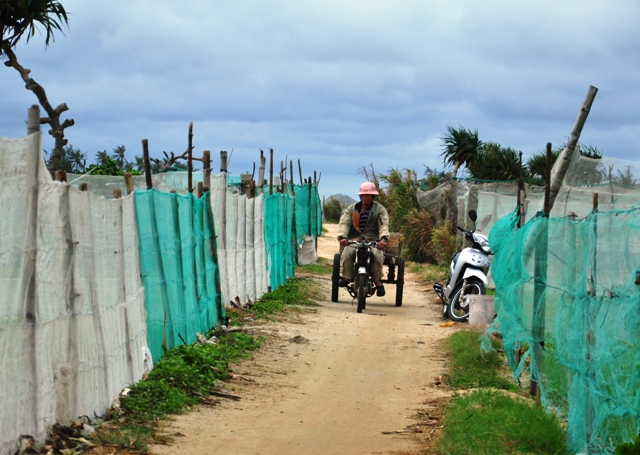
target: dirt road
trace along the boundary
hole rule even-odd
[[[253,359],[232,368],[240,376],[230,386],[242,399],[236,402],[226,401],[214,407],[204,407],[175,419],[167,432],[179,434],[171,446],[155,446],[153,452],[157,454],[250,454],[273,455],[300,454],[304,455],[414,453],[421,448],[415,439],[403,434],[382,434],[402,429],[416,422],[416,411],[424,407],[423,403],[442,396],[446,393],[431,385],[443,370],[444,360],[436,342],[450,334],[452,329],[440,327],[438,306],[430,302],[435,296],[407,273],[404,291],[404,305],[398,309],[394,304],[395,287],[387,284],[387,297],[371,298],[364,313],[358,314],[347,291],[341,290],[338,303],[330,302],[330,277],[316,279],[326,298],[317,312],[304,315],[301,323],[279,323],[268,326],[269,340]],[[319,255],[332,258],[337,249],[334,225],[327,225],[330,232],[319,239]]]

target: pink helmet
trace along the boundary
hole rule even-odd
[[[379,195],[378,191],[377,191],[374,183],[369,182],[365,182],[361,184],[360,189],[358,195]]]

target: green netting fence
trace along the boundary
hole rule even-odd
[[[270,284],[271,289],[275,289],[289,278],[294,276],[295,244],[293,222],[295,198],[287,194],[275,193],[271,195],[265,195],[265,216],[264,225],[267,266],[269,272]]]
[[[491,269],[496,286],[496,321],[489,331],[501,331],[507,356],[516,377],[529,376],[539,383],[542,402],[550,412],[555,412],[566,420],[569,444],[576,451],[592,454],[612,453],[617,444],[633,440],[640,430],[640,204],[627,210],[593,211],[583,218],[537,216],[516,230],[517,216],[515,212],[500,219],[491,232],[490,243],[495,254]],[[525,351],[518,363],[515,351]]]
[[[205,333],[222,321],[225,315],[221,302],[220,289],[209,197],[197,198],[191,194],[182,195],[151,190],[135,192],[135,207],[139,244],[140,271],[145,291],[145,305],[147,312],[148,342],[154,361],[159,360],[165,350],[176,346],[196,342],[196,332]]]
[[[310,184],[304,185],[293,185],[293,190],[295,193],[295,221],[297,242],[301,243],[303,236],[320,236],[322,233],[322,208],[317,186]]]

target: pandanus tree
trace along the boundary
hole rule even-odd
[[[443,151],[441,155],[444,164],[453,166],[452,174],[453,180],[447,198],[447,218],[453,226],[457,226],[457,185],[455,179],[460,168],[463,164],[468,167],[472,164],[482,149],[483,145],[479,139],[477,130],[472,131],[462,127],[458,129],[448,126],[448,133],[443,139]]]
[[[477,130],[472,131],[463,127],[456,129],[451,126],[447,126],[448,133],[443,139],[443,151],[441,155],[444,164],[453,166],[452,175],[455,178],[460,167],[464,165],[469,166],[479,154],[484,144],[479,139]]]
[[[68,15],[62,4],[58,1],[52,0],[0,0],[0,29],[1,33],[0,48],[0,59],[5,60],[4,64],[17,70],[26,84],[26,88],[34,93],[48,117],[40,117],[40,124],[46,124],[50,126],[49,134],[54,137],[55,143],[49,163],[49,167],[53,170],[61,168],[64,155],[64,148],[67,142],[64,137],[64,130],[75,123],[71,118],[60,122],[60,115],[68,109],[65,103],[60,104],[54,108],[50,103],[43,87],[30,77],[30,70],[19,63],[14,50],[19,41],[26,37],[27,43],[40,29],[44,29],[45,47],[54,40],[54,32],[62,32],[62,28],[68,25]]]

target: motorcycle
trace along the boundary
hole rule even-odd
[[[488,239],[485,235],[475,232],[475,224],[477,217],[475,210],[471,210],[467,213],[474,224],[474,230],[468,231],[458,225],[457,229],[464,233],[464,237],[471,245],[456,252],[453,256],[449,270],[449,279],[444,286],[440,283],[435,283],[433,289],[442,301],[442,317],[458,322],[468,320],[469,314],[469,295],[485,295],[488,282],[485,271],[489,266],[491,261],[489,257],[492,253],[489,244]]]
[[[373,296],[376,292],[376,287],[371,275],[371,263],[373,259],[372,249],[377,248],[378,242],[374,241],[369,242],[349,240],[347,244],[356,247],[356,251],[354,261],[354,274],[355,278],[354,282],[347,284],[345,288],[353,299],[357,299],[357,312],[360,313],[366,308],[366,299]],[[400,255],[400,251],[398,250],[391,253],[386,254],[382,265],[388,267],[388,272],[386,278],[379,280],[383,283],[395,284],[396,289],[395,306],[398,307],[402,306],[403,297],[404,275],[405,261]],[[334,256],[332,278],[332,285],[331,302],[338,302],[339,290],[341,254],[337,252]]]

